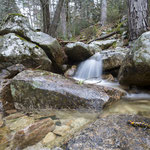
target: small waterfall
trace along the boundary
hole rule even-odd
[[[88,59],[82,62],[78,67],[76,72],[74,76],[74,78],[84,80],[95,78],[101,78],[102,72],[102,57],[100,53],[97,53]]]

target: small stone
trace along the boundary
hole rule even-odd
[[[6,113],[8,115],[13,114],[17,112],[17,110],[13,109],[11,110],[7,110]]]
[[[12,114],[4,118],[7,120],[10,120],[19,118],[25,116],[24,114],[20,113],[14,113],[16,114]],[[9,112],[8,110],[7,112]]]
[[[54,139],[55,141],[56,135],[54,133],[50,132],[45,136],[45,137],[42,142],[44,143],[42,144],[47,144],[53,141]]]
[[[45,119],[31,125],[29,127],[19,131],[15,133],[12,143],[12,149],[23,149],[29,146],[35,145],[37,143],[43,139],[47,134],[55,129],[55,126],[53,121],[49,118],[47,119]]]
[[[66,125],[61,125],[63,126],[56,126],[56,129],[52,132],[55,133],[57,135],[64,136],[69,132],[70,128],[70,127]]]

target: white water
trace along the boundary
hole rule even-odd
[[[102,72],[102,58],[100,53],[97,53],[88,59],[82,62],[78,67],[77,71],[74,76],[75,79],[79,79],[84,80],[95,78],[101,78]]]

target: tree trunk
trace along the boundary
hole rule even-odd
[[[55,37],[56,31],[60,20],[60,16],[64,1],[65,0],[59,0],[57,5],[53,20],[51,26],[50,31],[50,35],[53,37]]]
[[[67,36],[67,29],[66,16],[66,6],[64,2],[61,13],[61,27],[64,39],[65,38],[66,40]]]
[[[143,32],[147,31],[148,25],[148,0],[128,0],[128,20],[129,32],[129,36],[130,40],[134,40],[138,38]]]
[[[43,16],[42,14],[43,18],[43,32],[49,34],[50,30],[50,17],[49,4],[49,0],[40,0],[42,9],[42,12]]]
[[[101,25],[104,26],[106,22],[107,18],[107,0],[102,0],[101,5]]]

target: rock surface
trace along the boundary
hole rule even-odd
[[[55,127],[54,124],[54,122],[49,118],[50,119],[45,119],[29,126],[27,129],[21,130],[15,133],[12,144],[12,149],[22,149],[35,144],[42,140],[48,133],[49,132],[53,131]]]
[[[8,110],[14,109],[14,105],[12,95],[11,96],[10,84],[11,80],[0,80],[0,103],[1,101],[0,105],[2,105],[0,109],[3,109],[2,112],[3,110],[3,113]]]
[[[66,45],[65,50],[66,53],[70,62],[79,62],[84,60],[88,58],[93,55],[92,51],[90,51],[88,44],[85,44],[81,42],[77,42],[75,43],[70,43]]]
[[[15,64],[17,65],[12,65],[12,66],[5,68],[7,69],[2,69],[0,72],[0,79],[11,79],[12,78],[20,72],[26,69],[25,68],[22,64]]]
[[[10,33],[15,33],[23,38],[27,39],[26,40],[36,44],[42,48],[50,59],[53,61],[54,66],[60,67],[60,65],[62,65],[66,59],[66,55],[65,54],[62,50],[61,47],[56,39],[42,32],[37,32],[33,29],[31,28],[27,19],[27,18],[21,15],[14,14],[10,14],[5,20],[2,24],[0,28],[0,35],[4,35]]]
[[[106,71],[120,68],[121,64],[122,66],[122,61],[123,61],[128,51],[129,51],[128,48],[118,48],[110,50],[105,50],[101,52],[102,56],[103,66],[103,70]]]
[[[137,121],[150,122],[150,119],[137,116],[121,115],[113,115],[105,118],[98,119],[97,121],[84,130],[78,135],[69,141],[68,145],[67,146],[67,150],[117,150],[146,150],[150,149],[150,132],[148,129],[146,130],[139,128],[138,129],[127,124],[127,121],[130,120]]]
[[[46,70],[50,70],[51,68],[51,61],[46,55],[44,51],[38,46],[32,43],[27,41],[24,39],[13,33],[10,33],[3,36],[0,36],[0,70],[6,68],[15,64],[23,64],[25,67],[30,68],[34,68],[38,67],[41,69]]]
[[[144,32],[134,44],[133,48],[128,53],[124,60],[120,69],[118,78],[120,83],[126,85],[130,85],[145,86],[149,86],[150,84],[150,32],[146,32],[145,34]]]
[[[17,75],[13,80],[11,84],[11,91],[13,98],[14,103],[16,108],[21,109],[28,109],[33,110],[31,109],[46,108],[48,107],[53,108],[68,108],[75,109],[80,108],[97,109],[97,110],[101,109],[104,103],[104,102],[108,101],[109,97],[103,90],[99,88],[95,89],[87,85],[81,84],[81,85],[63,77],[59,75],[44,71],[38,70],[32,71],[34,70],[25,70]]]
[[[114,44],[118,41],[114,39],[111,40],[95,41],[90,44],[98,45],[102,50],[107,49],[112,46],[114,45],[112,44]]]

